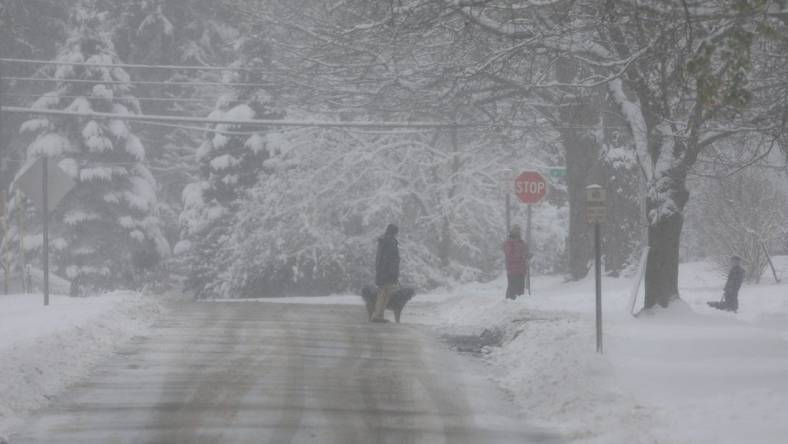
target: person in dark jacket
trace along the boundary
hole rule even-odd
[[[731,257],[731,266],[723,292],[723,299],[719,302],[708,302],[708,305],[718,309],[736,312],[738,309],[738,293],[745,276],[745,271],[741,266],[741,258],[735,255]]]
[[[399,279],[399,271],[400,259],[397,240],[398,228],[396,224],[389,224],[386,229],[385,233],[378,241],[376,257],[376,266],[375,283],[379,288],[379,292],[374,310],[370,319],[373,322],[387,322],[384,318],[384,311],[388,303],[391,293],[396,289]]]
[[[527,269],[527,262],[529,255],[527,244],[521,238],[521,231],[519,225],[515,225],[510,230],[509,237],[503,244],[506,266],[508,283],[506,293],[506,298],[514,300],[518,296],[524,294],[525,284],[525,280]]]

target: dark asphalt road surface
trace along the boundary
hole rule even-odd
[[[28,443],[338,443],[469,443],[557,443],[556,437],[529,425],[514,415],[478,367],[449,352],[424,329],[406,324],[369,324],[361,306],[281,304],[253,302],[183,303],[151,330],[149,336],[138,338],[97,369],[88,381],[73,388],[50,407],[38,413],[10,440],[11,444]]]

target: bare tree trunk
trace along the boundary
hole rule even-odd
[[[439,256],[442,267],[446,267],[450,265],[451,246],[452,244],[450,228],[450,221],[448,216],[444,216],[441,231],[441,240],[439,246]]]
[[[441,235],[439,249],[439,256],[442,267],[449,267],[452,254],[452,247],[453,243],[451,235],[451,227],[453,215],[450,207],[445,209],[446,213],[444,215],[441,230]],[[456,195],[458,186],[457,179],[461,167],[457,133],[457,129],[455,126],[450,133],[451,148],[452,156],[450,170],[450,176],[451,186],[448,192],[447,198],[450,203]]]

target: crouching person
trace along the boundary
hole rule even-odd
[[[384,317],[384,312],[387,306],[392,293],[396,288],[398,283],[400,259],[397,240],[398,228],[395,224],[389,224],[386,229],[385,233],[378,241],[376,257],[376,268],[375,283],[380,289],[370,321],[375,322],[387,322]]]
[[[739,306],[738,301],[738,293],[743,282],[745,274],[744,270],[741,266],[741,258],[735,255],[731,257],[731,266],[723,292],[723,299],[719,302],[708,302],[708,305],[718,309],[736,312]]]

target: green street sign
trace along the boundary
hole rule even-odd
[[[566,168],[564,167],[552,167],[550,168],[549,169],[549,176],[554,178],[558,178],[565,177],[566,175]]]

